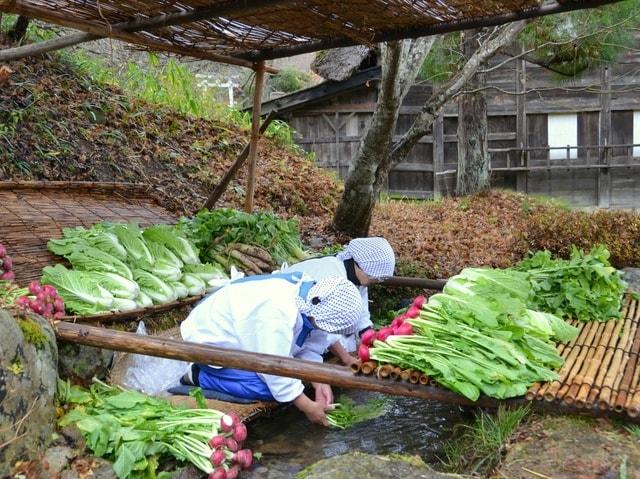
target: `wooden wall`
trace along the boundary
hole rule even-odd
[[[633,143],[633,111],[640,111],[640,56],[633,51],[622,58],[605,73],[603,69],[597,69],[576,79],[560,80],[542,68],[519,61],[511,61],[488,76],[489,143],[492,166],[492,181],[495,186],[562,198],[577,206],[592,207],[640,208],[640,158],[631,158],[629,146]],[[371,81],[357,90],[292,112],[286,119],[298,134],[298,142],[305,150],[314,152],[319,165],[334,170],[345,179],[352,158],[357,154],[359,143],[374,109],[378,86]],[[454,193],[457,162],[457,105],[453,103],[446,106],[440,118],[403,161],[390,173],[387,190],[392,194],[426,198]],[[578,125],[578,155],[575,159],[549,160],[547,116],[555,113],[577,113]],[[418,84],[413,87],[402,105],[396,131],[397,138],[407,131],[420,108],[431,93],[431,85]],[[493,63],[502,62],[505,58],[496,58]]]

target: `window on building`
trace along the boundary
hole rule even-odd
[[[577,158],[578,132],[578,120],[576,112],[567,114],[549,114],[547,123],[548,125],[548,145],[553,148],[560,147],[565,149],[554,149],[550,150],[550,159],[563,159],[567,158],[567,154],[566,149],[567,145],[571,146],[570,153],[570,158]]]
[[[633,122],[633,145],[640,144],[640,111],[634,111]],[[633,157],[640,157],[640,146],[633,147]]]

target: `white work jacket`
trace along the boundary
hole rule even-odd
[[[207,297],[199,303],[182,323],[180,328],[183,339],[187,341],[230,349],[262,353],[322,362],[322,356],[307,346],[307,341],[299,348],[295,342],[302,329],[303,321],[294,301],[299,292],[300,286],[280,278],[270,278],[252,282],[229,284]],[[304,389],[301,380],[259,373],[257,375],[264,381],[275,399],[280,402],[291,402],[302,393]]]

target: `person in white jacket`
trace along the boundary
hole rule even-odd
[[[344,278],[331,276],[315,282],[302,273],[281,273],[279,274],[254,276],[233,281],[207,297],[196,306],[181,325],[181,335],[185,341],[211,345],[230,349],[277,355],[322,362],[322,356],[306,345],[310,331],[321,330],[329,333],[350,334],[354,332],[361,313],[361,297],[356,287]],[[328,426],[325,411],[331,408],[333,397],[330,386],[323,384],[315,384],[315,401],[305,395],[302,382],[296,379],[210,365],[197,364],[191,368],[191,382],[198,386],[242,398],[291,402],[307,415],[310,421]]]
[[[362,302],[362,308],[355,334],[346,335],[328,334],[324,331],[316,330],[311,333],[308,347],[315,350],[319,355],[329,350],[334,353],[347,366],[356,360],[348,351],[355,351],[360,337],[366,330],[371,328],[373,324],[370,318],[368,292],[368,287],[372,284],[383,281],[394,274],[395,262],[395,254],[388,241],[380,237],[370,237],[368,238],[357,238],[350,241],[343,251],[334,256],[328,256],[306,260],[288,267],[282,271],[291,272],[302,272],[317,280],[336,275],[347,279],[359,288]]]

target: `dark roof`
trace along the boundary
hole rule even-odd
[[[264,115],[273,112],[279,115],[296,109],[302,106],[306,106],[323,101],[334,96],[352,91],[357,89],[368,82],[377,82],[380,78],[382,68],[378,66],[363,70],[342,81],[326,81],[315,86],[286,95],[273,100],[267,101],[262,103],[261,114]],[[247,111],[253,109],[250,107],[245,109]]]
[[[296,54],[359,44],[372,45],[381,41],[418,37],[457,30],[502,24],[516,20],[612,3],[616,0],[340,0],[186,0],[178,1],[156,0],[0,0],[0,12],[16,13],[55,24],[70,27],[101,37],[117,38],[148,49],[170,52],[249,66],[255,61],[290,56]]]

